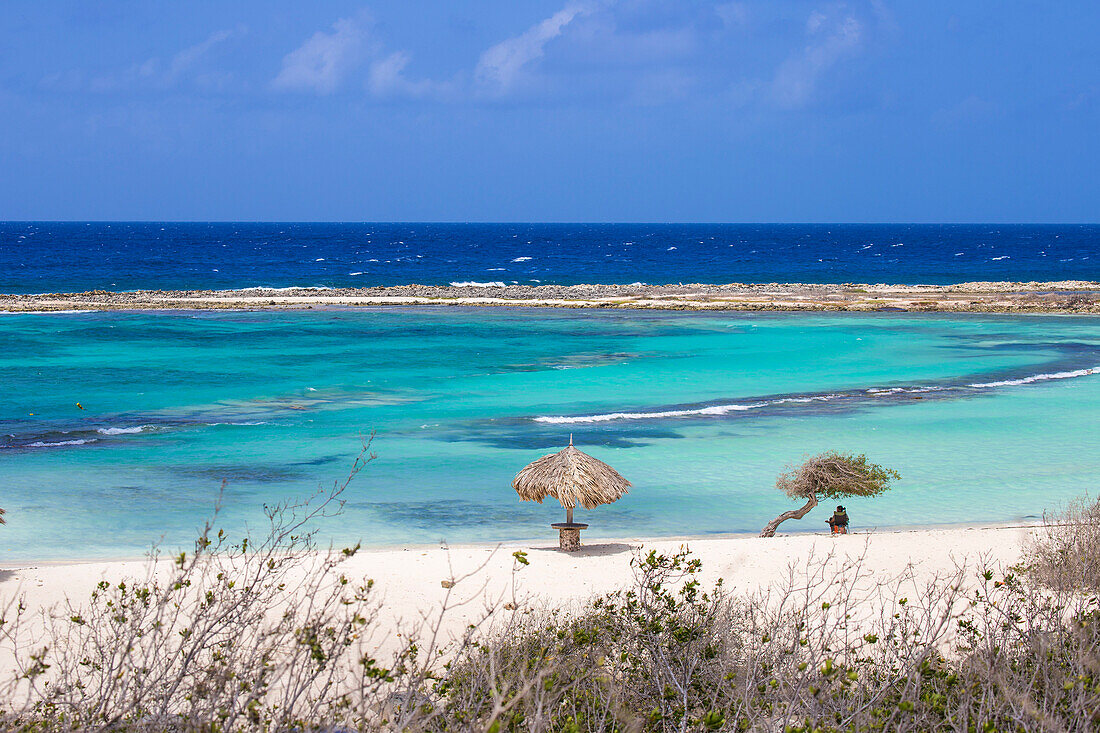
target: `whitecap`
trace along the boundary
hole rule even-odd
[[[1044,373],[1016,379],[998,381],[986,383],[979,383],[968,385],[974,388],[987,388],[1007,386],[1019,386],[1043,381],[1073,378],[1097,374],[1100,373],[1100,366],[1092,368],[1061,372],[1051,373]]]
[[[527,256],[522,256],[513,259],[510,261],[515,263],[529,261],[534,258]]]
[[[501,281],[482,282],[472,281],[459,281],[457,282],[451,282],[449,286],[456,287],[505,287],[505,283]]]
[[[348,275],[351,276],[357,276],[365,274],[363,271],[358,271],[356,272],[349,272]]]
[[[72,309],[74,310],[47,310],[25,311],[7,311],[10,313],[19,313],[45,315],[62,315],[85,314],[95,312],[95,311],[86,309],[82,310]]]
[[[313,290],[317,291],[332,290],[333,288],[329,286],[318,286],[296,286],[282,287],[260,286],[253,286],[228,290],[225,292],[242,292],[253,291],[276,292],[285,292],[297,290]]]
[[[25,447],[39,448],[54,447],[82,445],[95,442],[96,442],[96,439],[78,439],[69,441],[49,442],[38,441],[29,444]]]
[[[721,405],[701,408],[647,412],[622,412],[576,416],[542,416],[534,418],[534,421],[551,424],[594,423],[622,420],[657,419],[667,418],[686,417],[697,415],[722,415],[730,412],[745,411],[767,406],[773,403],[765,402],[747,404]]]
[[[1010,256],[1000,256],[992,258],[991,257],[991,261],[997,261],[1010,258]]]
[[[96,432],[105,435],[111,436],[129,434],[138,434],[155,428],[151,425],[139,425],[141,426],[123,427],[119,428],[111,427],[97,429]]]

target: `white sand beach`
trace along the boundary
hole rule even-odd
[[[684,547],[703,562],[701,580],[707,587],[720,578],[733,593],[751,593],[782,585],[791,567],[805,567],[811,559],[838,568],[862,557],[862,571],[877,581],[891,581],[910,574],[909,587],[916,588],[933,577],[951,575],[963,564],[974,571],[984,565],[1005,567],[1018,562],[1035,527],[1002,525],[856,532],[845,536],[794,534],[765,539],[755,537],[634,540],[587,540],[579,553],[560,553],[554,536],[541,541],[496,545],[363,550],[340,567],[351,580],[373,579],[382,607],[379,621],[384,638],[438,616],[445,601],[450,607],[441,626],[444,638],[455,638],[472,622],[482,620],[490,606],[505,614],[505,604],[515,604],[517,610],[541,607],[577,607],[588,599],[632,584],[631,560],[642,550],[673,553]],[[32,612],[59,610],[67,599],[79,605],[102,579],[114,584],[129,578],[145,578],[147,563],[138,561],[82,562],[13,566],[0,571],[0,599],[5,606],[19,596]],[[524,551],[530,564],[518,565],[512,555]],[[443,584],[450,580],[460,581],[449,592]],[[10,648],[4,650],[4,666],[10,665]]]

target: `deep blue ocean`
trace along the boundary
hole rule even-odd
[[[226,223],[54,223],[0,222],[0,292],[21,293],[79,291],[94,289],[222,289],[305,286],[344,287],[407,284],[487,283],[526,284],[728,282],[875,282],[941,284],[977,280],[1100,280],[1100,225],[916,225],[592,224]]]

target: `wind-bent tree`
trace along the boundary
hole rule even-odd
[[[856,456],[829,451],[812,457],[796,468],[792,467],[776,479],[776,487],[793,499],[806,499],[806,504],[799,509],[784,512],[773,520],[762,530],[760,537],[773,537],[779,525],[789,519],[801,519],[815,507],[821,498],[836,499],[851,496],[865,497],[878,495],[890,488],[890,482],[901,478],[897,472],[869,462],[864,454]]]

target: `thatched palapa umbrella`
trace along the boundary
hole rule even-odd
[[[569,445],[559,452],[541,457],[524,468],[515,476],[512,485],[522,500],[541,502],[548,496],[558,499],[566,510],[566,522],[551,525],[560,530],[560,548],[568,551],[580,549],[579,534],[588,524],[573,523],[573,511],[577,503],[589,510],[616,501],[626,494],[631,484],[609,465],[574,448],[571,434]]]

